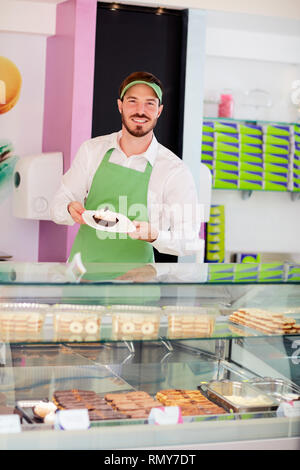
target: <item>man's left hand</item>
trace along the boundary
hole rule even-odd
[[[157,239],[158,235],[158,230],[152,226],[147,222],[141,221],[133,221],[133,222],[136,227],[136,231],[134,232],[130,232],[128,235],[133,239],[137,239],[145,241],[152,243],[153,242]]]

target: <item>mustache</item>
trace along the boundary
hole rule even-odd
[[[140,114],[135,114],[130,117],[132,118],[136,118],[143,119],[141,118],[149,119],[149,117],[144,114],[138,115]]]

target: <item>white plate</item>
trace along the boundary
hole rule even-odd
[[[117,217],[119,221],[114,226],[110,227],[105,227],[98,224],[94,221],[93,217],[97,211],[87,210],[83,212],[82,217],[85,223],[91,227],[97,230],[110,232],[125,233],[134,232],[136,229],[135,225],[124,215],[119,213],[115,213],[116,219]]]

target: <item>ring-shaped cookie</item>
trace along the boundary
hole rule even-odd
[[[85,325],[85,329],[86,333],[93,335],[93,334],[97,333],[98,329],[98,326],[96,322],[94,321],[87,321]]]
[[[129,321],[125,322],[124,322],[121,329],[123,334],[124,333],[129,334],[134,332],[135,330],[135,326],[133,322]]]
[[[142,334],[146,336],[150,335],[154,332],[155,328],[153,323],[151,322],[147,322],[142,325],[141,330]]]
[[[76,334],[80,334],[83,330],[83,326],[80,322],[76,321],[75,321],[70,324],[69,329],[72,333]]]

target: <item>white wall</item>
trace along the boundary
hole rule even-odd
[[[291,47],[290,57],[298,56],[294,63],[287,63],[282,55],[283,51],[274,44],[271,61],[269,51],[274,31],[271,20],[268,22],[269,28],[265,35],[265,41],[260,41],[260,48],[255,41],[250,45],[251,30],[254,26],[249,18],[247,33],[247,18],[243,17],[243,22],[227,23],[228,15],[222,18],[218,14],[219,25],[208,16],[207,43],[207,52],[205,64],[205,98],[212,97],[226,87],[232,89],[235,100],[235,117],[240,118],[273,120],[291,122],[297,120],[297,112],[290,99],[292,81],[300,79],[299,50],[300,28],[298,30],[298,36],[294,36],[296,23],[285,24],[280,35],[276,34],[276,44],[280,44],[280,37],[285,46]],[[244,200],[240,191],[213,190],[212,204],[225,204],[226,224],[226,250],[232,252],[294,253],[293,258],[300,257],[300,199],[292,201],[289,194],[273,192],[253,192],[250,199]],[[271,108],[257,110],[252,107],[243,106],[245,91],[257,88],[267,90],[271,95],[273,104]],[[212,104],[204,104],[204,115],[213,116],[217,111],[217,106]],[[264,23],[256,24],[256,34],[260,35]],[[224,24],[228,25],[224,35],[220,34]],[[254,60],[255,54],[262,60]],[[219,44],[222,37],[224,44]],[[244,59],[242,51],[246,51]],[[247,43],[247,48],[242,47]]]
[[[44,107],[45,64],[46,42],[46,37],[37,35],[0,32],[0,55],[7,57],[15,63],[19,69],[22,76],[22,87],[19,100],[13,109],[4,114],[0,114],[0,139],[8,139],[12,141],[16,153],[21,158],[26,155],[41,152],[42,148],[43,111]],[[15,261],[36,261],[38,257],[38,231],[39,225],[38,221],[19,219],[12,216],[12,192],[8,197],[0,203],[0,218],[1,222],[0,243],[0,250],[13,255]]]
[[[247,253],[294,253],[300,255],[300,200],[295,201],[291,201],[290,195],[286,193],[268,192],[262,192],[254,191],[249,199],[243,200],[239,191],[213,190],[212,203],[225,205],[225,246],[227,252],[238,253],[238,252]]]
[[[37,2],[33,0],[31,1],[9,0],[0,0],[0,31],[7,31],[50,35],[55,34],[56,22],[56,5],[57,1],[51,3],[43,1]]]
[[[295,121],[297,118],[297,112],[291,101],[290,96],[293,81],[300,79],[300,64],[290,64],[260,60],[244,59],[233,57],[219,57],[207,55],[205,62],[205,98],[209,98],[214,92],[219,93],[224,89],[232,89],[235,101],[235,107],[234,118],[288,121]],[[270,93],[272,101],[272,107],[268,108],[263,108],[255,110],[253,107],[245,106],[246,100],[245,92],[252,89],[260,89],[265,90]],[[204,104],[204,115],[213,117],[217,111],[217,106]]]

